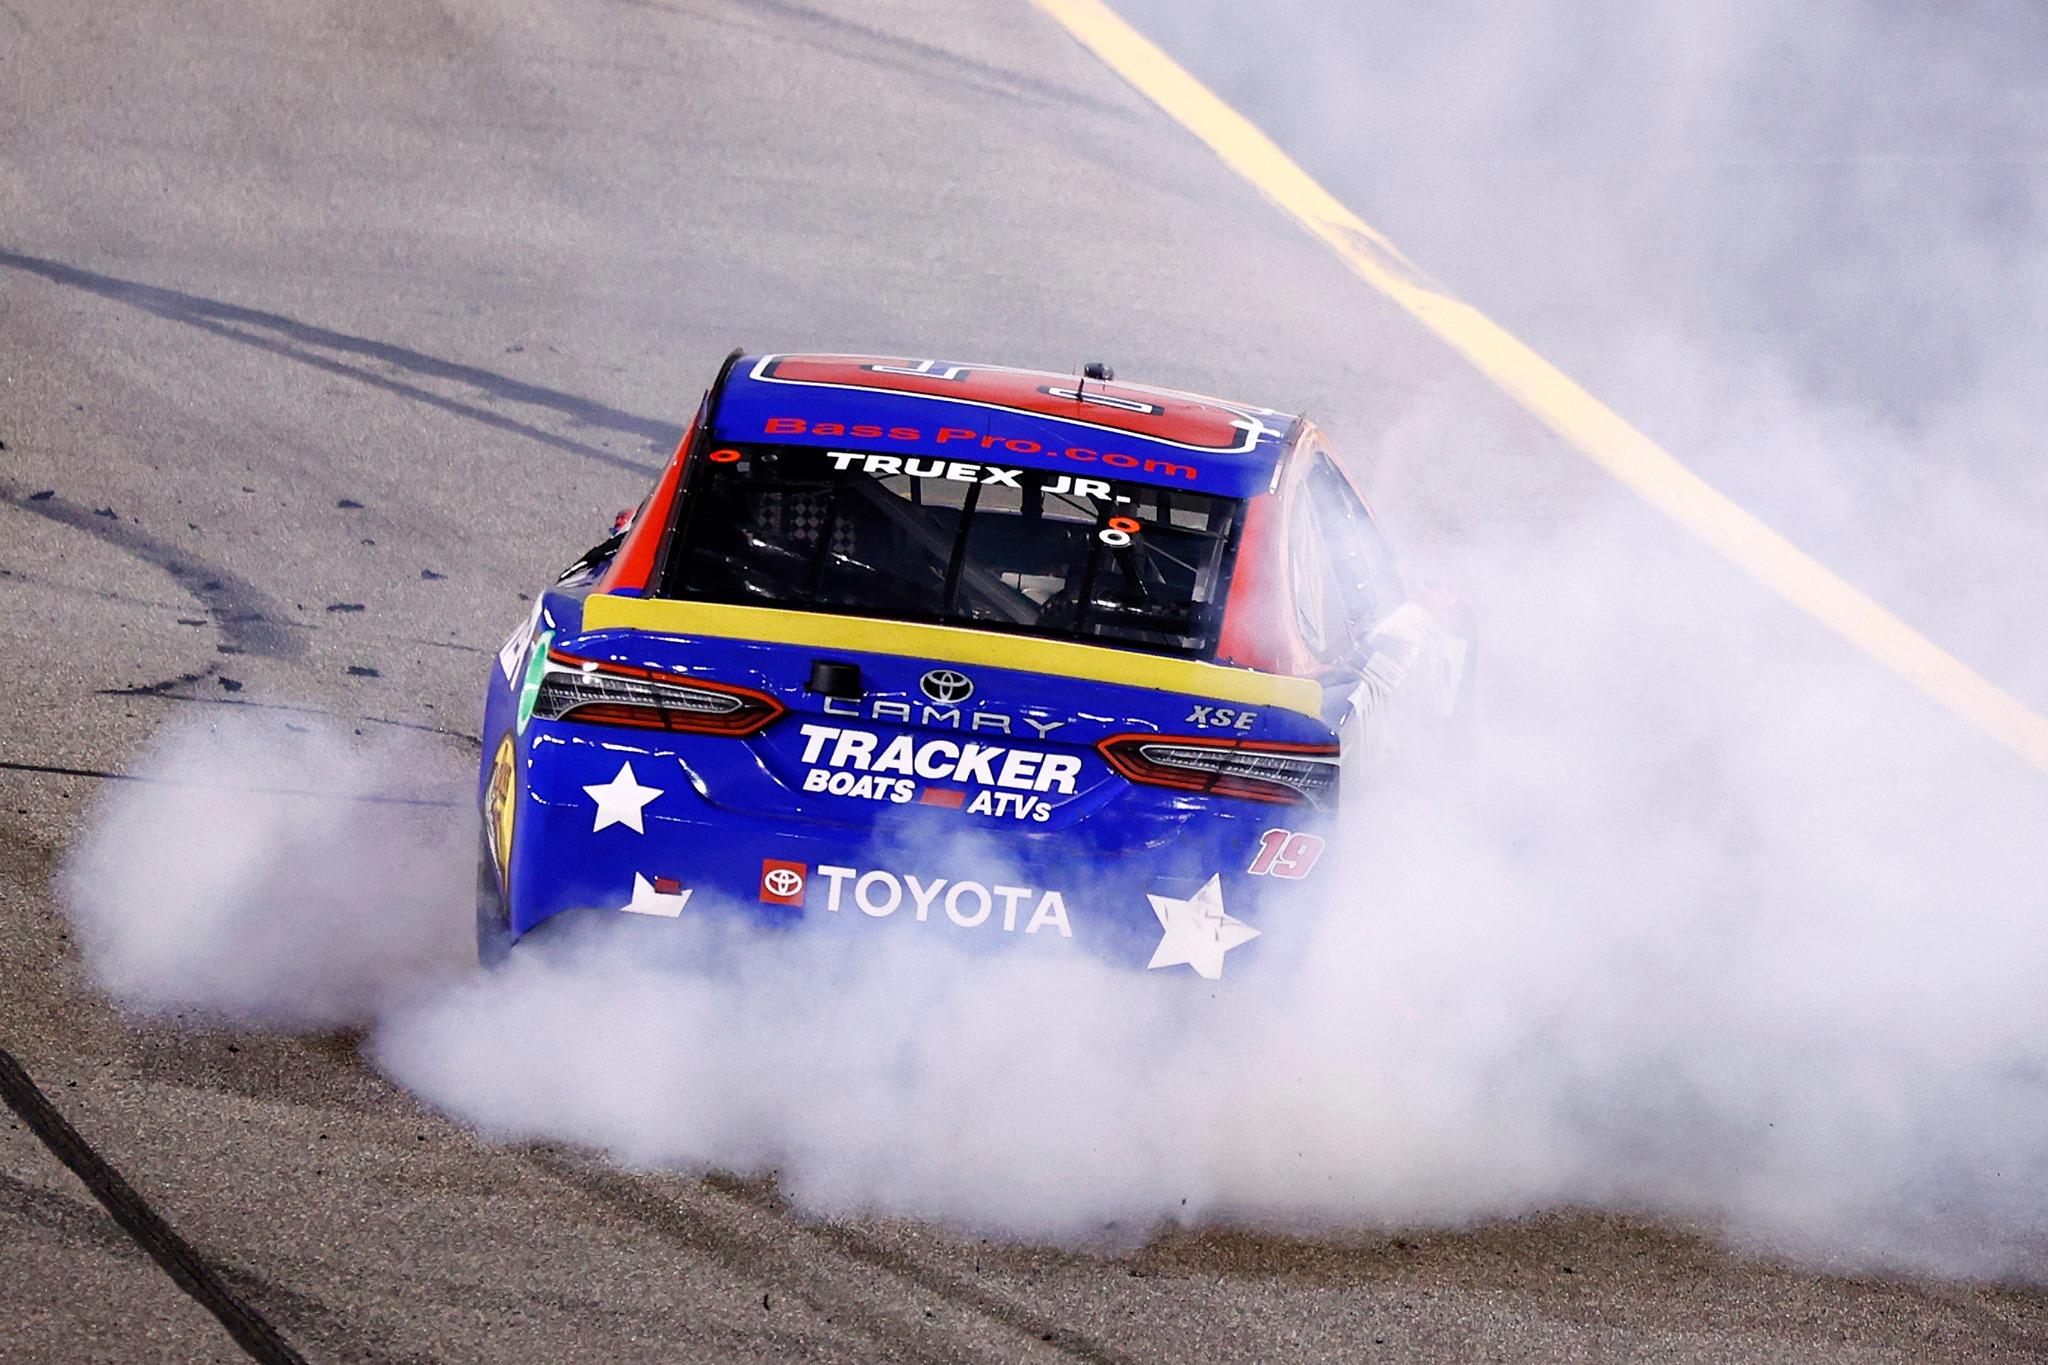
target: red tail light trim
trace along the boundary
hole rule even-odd
[[[787,708],[773,696],[751,688],[615,663],[589,660],[550,648],[533,711],[538,719],[742,738],[756,733],[786,714]]]
[[[1339,747],[1335,744],[1302,744],[1192,736],[1124,734],[1103,739],[1097,747],[1105,761],[1128,780],[1146,785],[1281,804],[1328,805],[1337,793]]]

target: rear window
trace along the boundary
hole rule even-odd
[[[1242,507],[1238,500],[1123,481],[992,464],[785,445],[743,444],[717,448],[692,459],[681,520],[660,591],[664,596],[978,627],[1199,657],[1213,655]]]

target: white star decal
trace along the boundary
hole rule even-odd
[[[660,892],[644,875],[636,872],[631,900],[619,908],[621,912],[651,915],[674,918],[680,915],[692,893],[690,887],[671,893]]]
[[[1222,976],[1224,955],[1230,949],[1259,936],[1260,931],[1229,915],[1223,908],[1219,874],[1212,877],[1194,896],[1185,900],[1154,894],[1148,897],[1164,933],[1148,965],[1148,970],[1186,963],[1204,979],[1217,980]]]
[[[625,824],[637,833],[645,833],[642,812],[645,806],[655,798],[663,794],[663,790],[641,785],[637,781],[628,762],[624,762],[616,777],[607,784],[587,785],[583,788],[598,804],[592,833],[614,824]]]

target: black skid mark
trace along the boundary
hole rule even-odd
[[[344,726],[367,725],[418,732],[452,740],[473,751],[481,752],[481,737],[467,731],[415,721],[365,714],[347,714],[318,707],[284,702],[258,700],[234,695],[211,695],[162,690],[153,687],[128,689],[100,694],[147,696],[163,701],[198,705],[240,707],[302,715]],[[182,680],[171,680],[158,686],[165,688],[176,687]],[[191,681],[203,680],[207,674],[192,675]],[[0,762],[0,770],[8,767],[8,763]]]
[[[162,1268],[178,1286],[216,1318],[247,1357],[267,1365],[304,1365],[304,1360],[254,1303],[235,1291],[222,1276],[223,1266],[187,1242],[55,1108],[12,1054],[0,1048],[0,1097],[19,1117],[23,1124],[71,1171],[134,1243]]]
[[[286,316],[77,268],[55,261],[0,250],[0,266],[31,273],[61,285],[85,290],[173,321],[502,430],[609,465],[649,475],[657,470],[656,463],[622,456],[367,368],[371,363],[436,381],[464,385],[494,399],[559,413],[584,426],[623,433],[645,442],[648,450],[664,458],[682,437],[682,426],[632,414],[592,400],[395,345],[307,324]]]
[[[278,660],[296,660],[306,652],[305,627],[287,620],[278,604],[252,583],[195,557],[188,551],[128,523],[94,516],[88,509],[60,497],[36,500],[0,491],[2,502],[88,534],[166,573],[201,603],[227,643],[245,653]],[[171,680],[141,690],[154,691],[211,676],[211,668],[189,678]]]
[[[155,682],[128,687],[98,689],[94,694],[102,696],[163,697],[171,693],[173,689],[189,686],[202,682],[215,674],[218,666],[210,666],[200,671],[182,674]]]
[[[0,759],[0,771],[133,783],[195,791],[226,791],[249,795],[301,797],[346,804],[456,809],[466,809],[472,804],[468,799],[456,797],[425,797],[390,794],[337,792],[308,787],[192,782],[135,773],[16,760]]]

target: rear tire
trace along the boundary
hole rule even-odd
[[[476,936],[478,962],[487,969],[497,968],[506,961],[513,941],[508,904],[503,895],[489,845],[489,835],[487,831],[479,842],[476,889]]]

